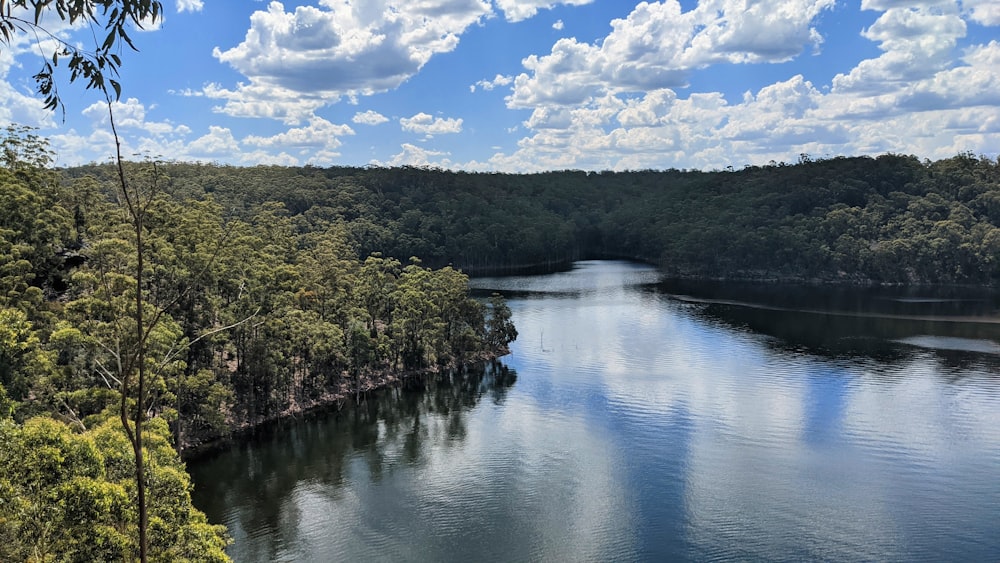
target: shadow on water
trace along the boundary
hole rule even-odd
[[[694,315],[733,329],[768,336],[767,345],[783,352],[803,352],[837,360],[864,361],[865,357],[881,365],[896,365],[910,361],[917,354],[931,354],[949,372],[963,371],[973,367],[1000,367],[1000,296],[989,290],[974,288],[899,288],[889,287],[855,288],[820,287],[761,283],[714,283],[667,280],[655,289],[690,308]]]
[[[377,482],[399,465],[420,466],[430,441],[461,442],[466,434],[466,414],[485,399],[501,405],[517,378],[516,372],[497,360],[433,377],[409,379],[402,385],[369,394],[360,404],[348,406],[338,412],[268,429],[228,449],[200,459],[189,468],[195,485],[193,501],[214,522],[227,522],[244,530],[268,530],[275,535],[274,542],[282,544],[284,502],[304,483],[321,486],[332,495],[362,466],[372,482]],[[230,507],[240,507],[239,514],[230,514]]]

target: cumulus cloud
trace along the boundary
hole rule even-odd
[[[186,154],[195,160],[211,160],[219,158],[229,158],[242,152],[239,145],[229,128],[214,126],[209,126],[209,132],[187,143],[185,149]]]
[[[41,21],[48,35],[21,33],[14,33],[9,41],[5,41],[0,49],[0,123],[15,123],[36,125],[42,127],[52,127],[56,125],[56,119],[51,111],[44,109],[41,99],[34,91],[35,83],[24,78],[14,78],[13,85],[11,74],[25,74],[29,77],[42,68],[43,60],[49,60],[62,46],[61,41],[69,41],[73,30],[82,28],[87,24],[79,20],[74,27],[54,13],[54,10],[48,9],[41,14]],[[34,15],[29,9],[13,6],[8,3],[4,5],[5,15],[29,21],[33,20]]]
[[[273,135],[248,135],[238,140],[230,128],[219,125],[209,125],[206,132],[195,134],[189,126],[168,121],[152,121],[148,119],[149,108],[134,98],[112,104],[123,145],[122,150],[125,155],[136,154],[172,160],[222,162],[237,164],[270,164],[293,165],[308,163],[330,165],[340,154],[336,151],[342,144],[342,138],[356,134],[348,124],[335,124],[316,116],[310,117],[304,126],[291,128]],[[108,126],[107,105],[96,102],[81,112],[95,126],[87,136],[71,131],[50,136],[59,154],[61,163],[72,165],[104,159],[115,151],[115,143]]]
[[[236,89],[227,89],[216,83],[211,83],[202,88],[203,95],[208,98],[224,100],[224,105],[213,106],[213,111],[234,117],[258,117],[279,120],[288,125],[297,125],[307,120],[317,110],[331,101],[321,95],[300,94],[278,86],[269,86],[258,84],[239,84]]]
[[[967,151],[995,154],[1000,138],[1000,40],[981,41],[983,26],[1000,25],[1000,8],[995,0],[861,0],[871,25],[845,31],[878,50],[869,60],[838,58],[848,65],[832,78],[804,66],[776,66],[796,58],[800,63],[823,46],[823,12],[834,9],[834,0],[699,0],[698,4],[665,0],[640,2],[609,23],[607,35],[594,41],[565,37],[522,60],[522,72],[485,78],[469,85],[470,91],[507,89],[506,105],[518,121],[496,125],[520,138],[515,149],[459,164],[448,151],[406,144],[385,163],[529,172],[548,169],[710,168],[793,159],[800,153],[828,155],[900,152],[936,159]],[[131,98],[115,103],[116,119],[128,138],[124,150],[179,159],[211,160],[235,163],[332,164],[355,133],[351,126],[385,124],[390,118],[375,111],[357,111],[346,125],[317,118],[317,110],[342,98],[357,104],[359,97],[399,87],[436,55],[455,49],[461,35],[474,25],[507,25],[491,17],[493,8],[512,23],[554,7],[588,3],[551,0],[372,0],[367,2],[316,0],[312,5],[286,8],[278,2],[261,3],[240,45],[215,49],[215,57],[245,75],[244,82],[173,91],[175,95],[214,99],[220,122],[192,128],[157,116],[159,109]],[[0,121],[35,123],[52,117],[31,94],[29,81],[8,50],[0,54]],[[106,127],[106,106],[96,103],[82,113],[101,129],[85,135],[66,129],[50,136],[65,165],[106,158],[115,149]],[[767,74],[788,71],[769,84],[757,84],[743,94],[700,88],[700,69],[718,65],[774,64]],[[403,131],[427,138],[464,131],[464,120],[422,113],[397,119]],[[266,117],[286,124],[274,134],[235,135],[228,117]],[[379,140],[363,137],[388,130],[359,128],[356,143],[380,152]],[[180,0],[177,11],[196,11],[202,1]],[[463,142],[459,134],[441,138],[440,145]],[[5,79],[12,68],[21,78],[12,84]],[[488,77],[499,69],[485,69],[480,76]]]
[[[436,118],[428,114],[421,112],[409,118],[402,118],[399,120],[403,130],[428,136],[458,133],[462,131],[462,126],[463,120],[460,118]]]
[[[313,116],[307,126],[290,129],[282,133],[267,137],[255,135],[250,135],[243,139],[243,143],[251,146],[266,147],[301,148],[305,147],[318,148],[334,148],[340,146],[341,142],[338,138],[356,133],[347,125],[336,125],[322,118]]]
[[[979,24],[986,26],[996,26],[1000,25],[1000,4],[994,0],[962,0],[962,7],[968,12],[970,19]]]
[[[177,12],[183,12],[187,11],[192,12],[197,12],[203,9],[203,0],[177,0]]]
[[[333,102],[344,96],[368,95],[396,88],[416,73],[435,55],[453,50],[465,29],[493,13],[489,0],[377,0],[353,3],[331,0],[321,0],[318,6],[299,6],[289,13],[280,2],[271,1],[266,11],[257,11],[251,17],[250,28],[240,45],[224,50],[217,47],[212,54],[249,78],[249,84],[239,84],[235,90],[216,89],[215,96],[228,100],[219,110],[230,115],[276,117],[292,123],[303,118],[296,100],[303,98],[312,106]],[[276,112],[267,109],[276,102],[287,106]]]
[[[393,166],[438,166],[444,168],[449,168],[452,163],[447,157],[448,152],[429,150],[408,143],[401,145],[402,151],[393,156],[387,163],[375,162],[375,164]]]
[[[833,6],[833,0],[772,0],[755,3],[749,8],[740,0],[707,0],[685,13],[676,0],[652,3],[642,2],[625,18],[611,21],[612,31],[602,42],[595,44],[584,43],[572,38],[559,39],[547,55],[532,55],[521,61],[527,72],[517,75],[508,105],[513,108],[525,108],[549,103],[575,106],[604,93],[637,92],[685,86],[691,71],[720,63],[758,63],[786,61],[800,54],[808,46],[816,47],[823,40],[811,23],[821,12]]]
[[[504,14],[505,18],[511,22],[516,22],[528,19],[537,14],[539,10],[550,9],[560,4],[575,6],[590,4],[594,0],[563,0],[559,1],[545,0],[496,0],[496,4]]]
[[[182,135],[191,132],[187,126],[175,124],[169,121],[146,121],[147,107],[136,98],[131,97],[123,101],[116,101],[112,103],[116,126],[122,129],[132,129],[152,135],[159,136],[178,134]],[[80,112],[96,126],[107,126],[111,123],[107,104],[103,102],[95,102]]]
[[[505,86],[511,84],[514,80],[512,76],[498,74],[491,80],[481,80],[470,86],[470,91],[475,93],[477,87],[487,91],[491,91],[500,86]]]
[[[861,32],[864,37],[878,43],[884,54],[874,59],[864,60],[847,74],[838,75],[833,81],[833,88],[838,91],[854,91],[883,92],[932,75],[950,64],[958,39],[966,35],[966,23],[956,14],[943,14],[923,8],[890,8],[881,15],[872,26]]]
[[[776,0],[760,2],[746,9],[731,0],[705,0],[686,13],[676,1],[640,3],[627,17],[613,21],[609,36],[589,44],[568,37],[555,42],[548,54],[529,56],[522,61],[525,71],[515,78],[508,108],[532,110],[522,124],[528,132],[512,153],[495,155],[486,162],[468,162],[468,166],[510,171],[536,171],[554,168],[617,169],[676,166],[701,169],[793,159],[800,153],[819,155],[867,154],[891,151],[940,158],[964,151],[995,153],[1000,133],[1000,42],[971,46],[960,52],[958,46],[967,33],[964,18],[976,19],[977,1],[959,5],[953,0],[864,0],[865,8],[883,12],[870,27],[856,31],[881,49],[880,56],[857,62],[854,68],[819,86],[800,74],[745,93],[741,99],[729,100],[720,92],[696,91],[681,95],[693,73],[712,64],[779,63],[821,46],[823,38],[814,27],[817,16],[833,6],[826,0]]]
[[[299,159],[283,151],[277,154],[263,150],[241,152],[237,163],[250,166],[259,165],[288,166],[297,166],[302,163]]]
[[[552,24],[552,28],[555,30],[559,31],[563,29],[564,27],[564,23],[562,20],[558,20]]]
[[[0,123],[31,123],[49,126],[54,125],[54,121],[50,112],[44,109],[42,102],[35,96],[21,89],[15,88],[6,80],[11,69],[16,66],[13,50],[20,48],[17,42],[13,42],[10,48],[0,50]]]
[[[381,124],[389,121],[389,119],[383,115],[373,110],[368,110],[364,112],[358,112],[353,116],[352,121],[357,124],[372,125],[372,126]]]

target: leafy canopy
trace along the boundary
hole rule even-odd
[[[88,89],[98,89],[110,99],[120,99],[122,85],[116,80],[121,63],[120,54],[125,44],[133,50],[137,50],[128,33],[129,25],[141,29],[146,25],[154,25],[162,16],[162,3],[154,0],[0,0],[0,51],[11,46],[19,35],[28,35],[41,51],[44,40],[55,40],[57,47],[50,53],[40,52],[45,62],[38,73],[34,75],[38,93],[44,97],[45,108],[52,110],[63,107],[54,76],[61,59],[65,61],[72,82],[82,79]],[[72,26],[85,25],[92,29],[95,40],[94,49],[88,50],[58,38],[43,21],[44,17],[53,12],[61,20]]]

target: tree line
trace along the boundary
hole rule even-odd
[[[420,256],[429,267],[452,266],[472,275],[553,270],[582,258],[628,258],[654,263],[677,278],[776,279],[860,283],[996,285],[1000,277],[1000,161],[964,154],[933,162],[889,153],[883,156],[817,159],[802,154],[798,162],[715,171],[652,170],[616,172],[555,171],[535,174],[474,173],[410,167],[397,168],[239,167],[178,163],[166,166],[176,194],[195,199],[210,198],[235,216],[245,217],[267,201],[277,201],[301,225],[341,224],[345,241],[363,257],[376,250],[390,256]],[[65,171],[70,177],[109,174],[108,167],[93,165]]]

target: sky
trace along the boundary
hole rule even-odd
[[[723,169],[815,158],[896,153],[934,160],[968,152],[996,159],[1000,148],[1000,0],[669,0],[639,3],[623,0],[318,0],[311,2],[240,0],[164,0],[163,20],[131,35],[140,52],[123,52],[122,96],[113,109],[126,156],[236,165],[394,166],[405,165],[474,171],[529,172],[552,170]],[[52,50],[52,42],[35,43],[23,35],[0,47],[0,124],[27,124],[49,139],[60,166],[107,161],[115,153],[106,108],[99,95],[60,78],[66,113],[44,111],[32,77]],[[60,37],[86,47],[94,42],[89,28],[69,29],[53,16],[42,21]]]

